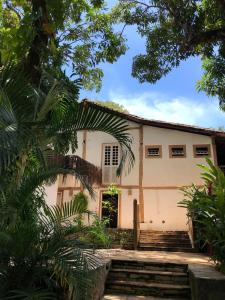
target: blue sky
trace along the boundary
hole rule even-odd
[[[179,67],[175,69],[168,75],[160,80],[155,84],[144,83],[140,84],[137,79],[133,78],[131,74],[132,58],[137,54],[145,52],[144,41],[137,34],[134,27],[127,27],[125,32],[128,42],[129,50],[116,63],[112,64],[105,63],[102,66],[104,73],[101,92],[97,93],[94,91],[81,91],[81,98],[88,98],[94,100],[108,100],[116,102],[123,105],[130,113],[150,119],[155,119],[173,122],[216,128],[220,126],[225,126],[225,112],[220,111],[217,99],[208,97],[203,93],[197,92],[195,88],[196,81],[201,78],[202,71],[201,68],[201,63],[199,58],[192,58],[182,63]]]

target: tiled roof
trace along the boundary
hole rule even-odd
[[[116,114],[122,118],[124,118],[130,121],[135,122],[139,124],[151,126],[161,128],[171,129],[181,131],[193,133],[197,134],[210,136],[221,137],[225,138],[225,132],[216,130],[209,128],[204,128],[196,126],[189,125],[176,123],[162,121],[150,119],[147,119],[140,117],[127,113],[120,112],[102,105],[96,103],[87,99],[85,99],[81,102],[83,102],[94,107],[96,107],[106,112]]]

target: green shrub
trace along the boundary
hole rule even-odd
[[[207,166],[203,165],[198,166],[204,171],[201,175],[205,183],[204,188],[199,188],[193,185],[192,187],[184,191],[185,199],[180,202],[180,206],[187,208],[188,214],[196,223],[202,238],[205,243],[209,243],[212,247],[213,254],[212,255],[212,259],[216,262],[219,269],[223,272],[225,272],[225,174],[217,167],[215,167],[211,161],[207,158]]]
[[[88,232],[88,237],[90,242],[98,248],[109,248],[111,243],[111,239],[106,230],[107,225],[109,221],[107,218],[102,220],[100,220],[98,216],[94,216],[94,220],[91,226],[89,227]]]

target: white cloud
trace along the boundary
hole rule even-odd
[[[225,112],[220,111],[218,107],[218,101],[214,99],[205,98],[204,102],[196,99],[192,99],[184,97],[169,98],[168,96],[161,93],[149,92],[145,92],[131,95],[115,91],[109,91],[109,100],[121,104],[132,114],[149,119],[152,119],[165,121],[179,123],[202,126],[207,127],[216,127],[225,125]]]

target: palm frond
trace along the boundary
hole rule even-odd
[[[55,82],[47,94],[39,89],[34,89],[26,80],[26,76],[19,70],[16,71],[10,66],[2,71],[0,75],[0,90],[2,91],[0,97],[0,114],[1,118],[0,129],[0,158],[1,174],[11,163],[15,163],[15,160],[23,149],[36,148],[41,148],[45,143],[45,146],[52,144],[55,150],[64,154],[69,150],[71,144],[74,151],[77,146],[77,139],[76,132],[80,130],[93,130],[102,131],[112,135],[118,141],[121,146],[121,161],[118,169],[119,173],[127,160],[129,171],[134,162],[134,156],[131,150],[131,146],[132,140],[127,131],[128,127],[127,122],[123,119],[112,113],[107,113],[97,108],[76,101],[77,95],[72,95],[66,89],[62,82]]]
[[[57,126],[60,128],[66,128],[68,123],[70,123],[72,127],[72,131],[88,130],[91,131],[101,131],[111,135],[118,141],[121,147],[121,152],[122,152],[120,164],[118,168],[118,172],[120,173],[126,162],[127,164],[127,171],[130,171],[134,163],[134,155],[131,149],[132,139],[128,132],[129,128],[127,121],[120,117],[115,114],[106,112],[98,108],[88,104],[84,102],[80,103],[75,102],[71,104],[71,105],[65,113],[64,117]]]
[[[86,205],[86,203],[83,203],[83,201],[84,200],[75,198],[70,201],[63,203],[62,207],[58,205],[50,207],[46,207],[45,209],[45,213],[49,216],[52,221],[52,222],[56,222],[57,224],[64,221],[64,220],[69,218],[78,214],[89,213],[87,210]]]

